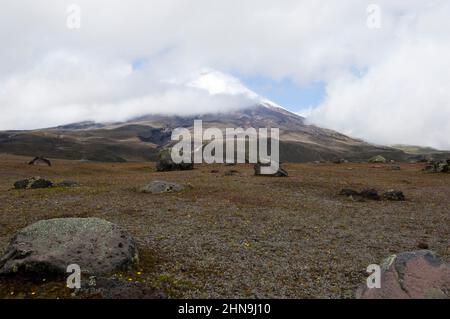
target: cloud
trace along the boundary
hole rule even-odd
[[[266,77],[275,80],[290,79],[300,86],[320,82],[327,86],[327,96],[322,104],[310,112],[312,122],[379,143],[411,143],[450,148],[450,142],[441,137],[448,133],[450,123],[437,114],[449,115],[449,101],[444,84],[450,82],[447,60],[450,37],[450,3],[446,0],[378,0],[382,19],[381,29],[369,29],[366,24],[368,5],[375,1],[357,0],[287,0],[280,2],[270,0],[226,1],[198,0],[194,2],[186,0],[121,1],[117,0],[39,0],[22,0],[2,3],[0,13],[0,106],[1,110],[0,129],[40,127],[87,119],[102,120],[120,120],[147,112],[171,112],[181,114],[232,109],[250,104],[253,99],[224,73]],[[74,2],[81,7],[81,29],[71,30],[66,27],[66,7]],[[212,78],[186,80],[205,68],[223,71]]]
[[[448,85],[450,77],[450,44],[422,40],[403,44],[381,63],[373,67],[362,77],[347,77],[331,83],[328,88],[326,101],[317,108],[313,110],[309,116],[309,121],[337,130],[350,135],[363,137],[372,142],[383,144],[399,143],[413,145],[426,145],[443,149],[450,148],[449,138],[450,134],[450,91]]]

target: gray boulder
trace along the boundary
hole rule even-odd
[[[161,181],[153,181],[148,184],[138,189],[139,192],[144,193],[159,194],[163,193],[176,192],[182,191],[185,187],[181,185],[176,183]]]
[[[390,256],[385,260],[381,266],[382,270],[381,275],[381,288],[377,288],[369,289],[366,284],[362,285],[356,292],[357,299],[448,299],[450,288],[450,265],[441,260],[434,252],[427,250],[419,250],[421,251],[407,252]]]
[[[96,275],[109,273],[120,270],[125,270],[138,261],[138,251],[134,239],[124,230],[120,227],[107,221],[96,218],[63,218],[59,219],[42,220],[19,231],[11,241],[4,255],[0,260],[0,274],[50,274],[61,275],[66,273],[67,266],[71,264],[79,264],[82,273]]]

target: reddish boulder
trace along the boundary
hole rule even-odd
[[[356,298],[361,299],[448,299],[450,290],[450,265],[439,258],[434,252],[427,250],[422,250],[418,251],[402,253],[397,255],[393,255],[386,259],[381,266],[381,288],[375,288],[369,289],[366,284],[362,285],[356,292]]]

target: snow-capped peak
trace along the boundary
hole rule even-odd
[[[167,82],[181,84],[191,88],[199,89],[207,91],[211,95],[216,95],[220,94],[229,95],[242,95],[251,100],[253,100],[257,103],[267,107],[272,107],[284,109],[283,107],[259,95],[245,86],[239,79],[231,75],[218,71],[210,69],[202,69],[191,74],[183,79],[171,80]]]

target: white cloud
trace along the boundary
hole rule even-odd
[[[225,75],[187,80],[193,73],[206,67],[227,72],[269,77],[275,80],[290,78],[302,85],[317,81],[326,83],[328,95],[323,104],[312,112],[311,119],[315,123],[343,131],[375,142],[425,144],[450,149],[450,142],[443,137],[449,133],[449,99],[445,84],[450,82],[447,58],[450,39],[450,3],[446,0],[376,0],[382,11],[382,29],[370,30],[366,25],[368,0],[287,0],[283,1],[261,0],[238,1],[182,0],[121,1],[117,0],[39,0],[21,0],[2,3],[0,10],[0,129],[40,127],[87,119],[102,120],[119,120],[149,112],[163,111],[181,114],[229,109],[248,104],[251,97],[235,80]],[[66,7],[74,2],[81,6],[81,30],[69,30],[66,26]],[[133,68],[133,61],[144,60],[142,68]],[[167,79],[176,79],[175,83],[166,83]]]

